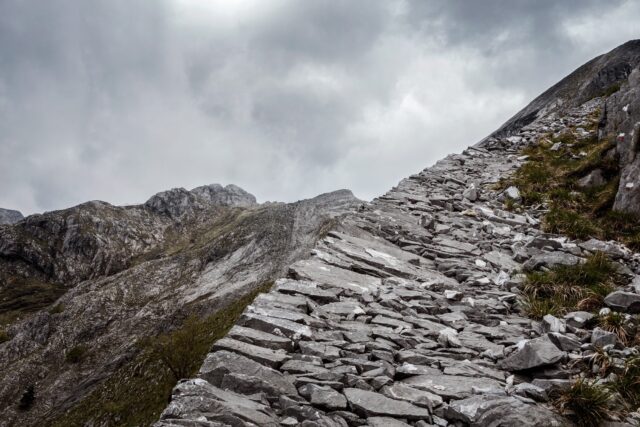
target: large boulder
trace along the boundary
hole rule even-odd
[[[201,419],[202,414],[206,414],[206,421],[220,422],[224,425],[242,426],[247,425],[257,425],[267,427],[275,427],[279,425],[278,418],[268,406],[250,399],[242,395],[215,387],[202,379],[194,379],[178,383],[173,392],[172,400],[162,414],[156,426],[167,425],[168,421],[180,425],[179,419],[188,422],[195,419]],[[181,424],[185,425],[195,425],[193,424]]]
[[[558,362],[564,357],[565,353],[558,348],[547,335],[542,337],[522,342],[518,345],[518,348],[500,363],[502,369],[510,371],[519,371],[531,369],[554,364]]]
[[[552,427],[567,426],[568,422],[544,406],[527,404],[515,397],[504,397],[485,395],[480,395],[452,402],[447,409],[447,419],[452,420],[457,420],[474,427],[515,426],[539,426]]]
[[[523,266],[525,270],[535,270],[544,267],[550,268],[559,265],[578,265],[582,260],[581,258],[566,252],[558,251],[553,252],[548,252],[534,255],[528,260],[527,260]]]
[[[635,293],[628,292],[622,291],[616,291],[611,293],[606,296],[604,301],[606,305],[614,310],[619,311],[630,313],[640,313],[640,295]]]
[[[213,353],[209,353],[200,369],[198,376],[206,380],[214,386],[221,387],[224,382],[230,390],[244,394],[251,394],[263,392],[270,397],[277,397],[281,395],[294,396],[298,395],[297,389],[289,377],[276,370],[272,369],[242,355],[226,351],[218,351]],[[238,381],[240,375],[244,376],[244,381]],[[245,386],[252,384],[250,390]],[[230,381],[231,377],[235,381]]]

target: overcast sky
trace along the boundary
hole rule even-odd
[[[141,203],[157,191],[178,187],[190,188],[209,183],[236,183],[263,200],[291,201],[347,187],[363,200],[373,198],[447,154],[461,150],[484,137],[548,87],[586,61],[640,35],[637,31],[640,2],[609,0],[466,0],[103,0],[0,0],[0,206],[30,213],[63,208],[96,198],[115,204]]]

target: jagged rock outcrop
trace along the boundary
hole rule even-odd
[[[640,64],[640,40],[632,40],[607,53],[599,56],[583,65],[539,96],[505,123],[489,137],[507,137],[513,133],[517,133],[525,126],[531,123],[536,119],[556,113],[562,114],[566,110],[577,107],[594,98],[607,95],[609,91],[614,91],[627,80],[630,75]]]
[[[13,210],[0,208],[0,225],[13,224],[23,219],[22,213],[16,210]]]
[[[0,344],[0,425],[39,425],[52,422],[77,405],[103,382],[129,363],[135,363],[140,339],[173,329],[191,312],[205,317],[228,305],[266,282],[284,274],[289,265],[308,254],[315,242],[338,216],[360,205],[351,192],[341,191],[298,202],[257,205],[254,197],[235,186],[222,187],[214,185],[190,191],[178,189],[157,194],[143,205],[119,207],[103,202],[90,202],[65,210],[30,216],[15,225],[0,227],[0,311],[6,340]],[[29,387],[34,387],[36,399],[27,412],[17,409],[21,397]],[[83,348],[82,360],[70,362],[68,355]]]
[[[212,204],[224,206],[250,207],[256,205],[256,198],[251,194],[236,185],[230,184],[224,187],[218,184],[213,184],[211,185],[198,187],[190,191],[191,192]]]
[[[493,137],[508,137],[537,118],[554,114],[563,115],[568,109],[576,107],[594,98],[606,95],[600,113],[599,138],[607,138],[616,144],[610,155],[618,159],[621,169],[619,186],[613,209],[640,215],[640,158],[637,154],[640,148],[640,40],[632,40],[592,60],[546,91],[508,121],[489,137],[482,141],[481,146]],[[586,186],[603,184],[602,178],[593,172],[583,178],[582,184]]]

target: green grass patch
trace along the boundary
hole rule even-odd
[[[140,342],[139,350],[134,358],[123,366],[77,405],[51,423],[52,426],[65,427],[90,425],[111,426],[146,426],[156,421],[167,404],[174,386],[179,378],[191,377],[196,374],[211,346],[215,341],[225,336],[229,329],[235,324],[245,307],[253,301],[258,294],[269,290],[273,283],[269,282],[204,319],[193,316],[187,317],[177,329]]]
[[[625,314],[612,311],[610,313],[597,317],[597,322],[601,329],[617,334],[618,339],[623,345],[627,346],[633,338],[634,326],[629,322],[628,322]]]
[[[609,388],[620,395],[627,409],[632,410],[637,409],[640,405],[640,357],[634,357],[626,360],[622,372],[619,373],[614,380],[609,383]]]
[[[640,250],[640,216],[612,210],[619,183],[620,173],[618,160],[611,149],[616,147],[611,137],[599,141],[595,136],[589,138],[579,139],[575,137],[572,130],[569,129],[559,135],[542,138],[537,144],[525,148],[522,153],[529,156],[528,161],[511,177],[500,182],[497,189],[504,189],[512,185],[518,187],[522,195],[522,204],[526,206],[544,205],[549,209],[542,222],[543,231],[566,235],[572,238],[585,240],[593,237],[603,240],[618,240],[634,250]],[[604,181],[602,185],[589,188],[579,187],[578,180],[597,169],[601,171]],[[595,128],[597,121],[594,116],[588,128]],[[561,143],[560,148],[552,152],[551,148],[557,143]],[[504,207],[508,210],[514,210],[513,202]]]
[[[527,315],[535,319],[541,319],[544,315],[549,314],[560,316],[570,311],[583,310],[591,311],[601,307],[605,296],[614,290],[617,285],[621,283],[622,279],[617,272],[615,265],[602,253],[596,253],[588,258],[584,263],[571,266],[563,265],[556,266],[546,271],[531,271],[526,273],[526,279],[521,302],[521,306]]]
[[[7,325],[27,315],[48,307],[68,290],[63,286],[56,284],[44,282],[32,278],[12,277],[5,282],[0,288],[0,325]]]
[[[555,396],[554,403],[560,412],[574,421],[578,426],[591,427],[597,427],[607,420],[611,414],[610,407],[611,393],[607,388],[596,381],[591,381],[584,379],[579,379],[567,390],[559,393],[559,395]]]

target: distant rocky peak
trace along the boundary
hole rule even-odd
[[[562,115],[568,109],[579,106],[590,100],[599,97],[608,98],[625,84],[633,71],[640,66],[640,39],[627,42],[608,52],[593,59],[580,67],[555,85],[548,89],[510,119],[491,135],[479,144],[492,137],[504,137],[518,133],[525,126],[537,119],[555,113]]]
[[[13,224],[19,221],[24,218],[21,212],[14,210],[0,208],[0,225],[9,224]]]
[[[238,186],[231,184],[224,187],[218,183],[209,185],[198,187],[190,191],[183,188],[176,188],[158,193],[151,197],[145,204],[145,206],[160,214],[165,214],[175,218],[180,218],[186,214],[190,214],[197,210],[205,209],[209,207],[217,206],[240,207],[250,207],[257,204],[255,196],[247,192]]]
[[[242,207],[249,207],[257,204],[255,196],[247,192],[243,189],[235,185],[230,184],[225,187],[219,184],[211,184],[192,189],[191,192],[212,205]]]
[[[181,217],[188,213],[192,213],[194,209],[205,207],[196,195],[183,188],[175,188],[173,189],[157,193],[145,202],[145,206],[160,214],[165,214],[175,218]]]

